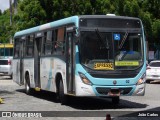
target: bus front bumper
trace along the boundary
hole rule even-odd
[[[94,86],[94,91],[96,94],[96,96],[144,96],[145,90],[145,84],[143,84],[139,85],[125,86],[102,86],[104,87],[100,86]]]
[[[104,86],[90,85],[92,86],[88,85],[85,85],[82,83],[78,85],[78,91],[76,95],[79,96],[103,96],[101,97],[105,96],[103,97],[107,96],[105,97],[109,96],[107,97],[114,96],[144,96],[145,92],[145,83],[139,85],[123,86]]]

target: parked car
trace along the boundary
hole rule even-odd
[[[13,75],[12,70],[12,58],[1,58],[0,61],[0,73],[3,73],[0,75],[5,75],[10,76],[11,80],[12,78],[12,73]]]
[[[152,61],[148,64],[146,72],[146,82],[149,82],[155,80],[160,80],[160,60],[155,60],[153,61]]]

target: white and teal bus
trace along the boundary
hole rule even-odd
[[[33,90],[44,90],[53,92],[57,94],[62,104],[66,104],[68,95],[75,96],[81,96],[83,97],[88,96],[107,97],[111,97],[113,103],[119,103],[119,96],[143,96],[145,92],[146,55],[146,51],[144,31],[142,23],[139,18],[117,16],[97,15],[84,15],[80,16],[74,16],[59,20],[35,27],[17,32],[14,36],[13,80],[20,85],[25,85],[26,93],[29,94]]]

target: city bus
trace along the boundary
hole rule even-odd
[[[10,76],[11,79],[12,77],[12,66],[13,52],[13,44],[7,43],[0,43],[0,71],[1,75],[5,75]]]
[[[62,104],[67,104],[68,96],[87,97],[95,96],[100,97],[107,97],[111,98],[114,104],[118,104],[120,100],[120,96],[143,96],[145,92],[146,59],[146,44],[142,22],[139,18],[121,16],[101,15],[83,15],[79,16],[73,16],[48,23],[35,27],[16,32],[14,36],[13,80],[20,85],[24,85],[26,93],[29,94],[33,92],[42,90],[54,92]]]

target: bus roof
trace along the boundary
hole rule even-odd
[[[71,17],[66,18],[59,20],[55,21],[45,24],[39,26],[24,30],[20,31],[15,33],[14,37],[16,37],[20,36],[25,35],[36,32],[47,29],[60,26],[63,25],[71,23],[74,23],[78,28],[78,16],[73,16]]]
[[[122,19],[127,19],[140,20],[139,18],[135,17],[121,16],[105,15],[82,15],[78,17],[81,18],[109,18]]]
[[[121,16],[117,16],[101,15],[82,15],[78,16],[74,16],[70,17],[55,21],[48,23],[35,27],[20,31],[15,33],[14,37],[22,36],[25,35],[37,32],[43,30],[45,30],[51,28],[60,26],[71,23],[74,23],[76,27],[78,27],[79,21],[78,19],[81,18],[115,18],[119,19],[117,18],[122,19],[135,19],[140,20],[139,18],[131,17]]]

